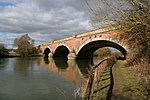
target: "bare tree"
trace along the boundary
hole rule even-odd
[[[90,14],[93,25],[97,27],[101,27],[103,25],[110,25],[121,31],[119,35],[120,40],[125,39],[127,40],[127,43],[132,50],[131,51],[133,52],[129,52],[128,60],[128,64],[136,67],[136,68],[144,81],[142,81],[142,84],[145,83],[144,85],[146,88],[148,92],[148,94],[150,94],[149,92],[150,86],[149,88],[150,80],[150,0],[87,0],[86,2],[90,10]]]
[[[150,1],[148,0],[87,0],[86,2],[90,10],[90,14],[93,25],[97,27],[100,27],[104,25],[111,25],[117,29],[121,31],[122,31],[119,36],[120,36],[120,39],[125,39],[128,41],[128,45],[132,48],[135,53],[135,54],[132,58],[133,61],[130,62],[133,62],[139,60],[142,58],[146,58],[145,57],[150,61],[150,19],[150,9],[149,11]]]

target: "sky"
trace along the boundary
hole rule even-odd
[[[77,34],[91,30],[92,28],[90,21],[89,15],[87,13],[86,7],[85,0],[0,0],[0,43],[4,44],[7,48],[13,48],[13,43],[14,39],[19,37],[24,34],[28,34],[31,38],[35,40],[35,44],[36,46],[42,44],[47,43],[51,41],[56,40],[63,38],[64,38]]]

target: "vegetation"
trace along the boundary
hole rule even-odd
[[[134,57],[131,62],[133,62],[139,60],[139,58],[145,58],[145,57],[150,60],[150,37],[150,9],[149,11],[150,1],[148,0],[107,0],[99,0],[101,1],[93,0],[88,0],[88,2],[87,3],[90,9],[91,13],[91,19],[93,23],[94,26],[98,26],[99,27],[103,25],[111,25],[122,32],[120,35],[120,40],[125,39],[127,40],[128,44],[133,50],[133,51],[137,53],[134,56]]]
[[[9,54],[7,50],[3,44],[0,44],[0,57],[5,57]]]
[[[106,47],[102,47],[104,48],[101,48],[95,51],[93,55],[95,56],[93,57],[98,57],[99,59],[103,59],[107,57],[113,56],[116,57],[117,60],[118,58],[122,57],[122,53],[118,51],[114,52],[111,51],[110,48]]]
[[[129,68],[131,67],[126,67],[125,63],[124,63],[120,61],[119,60],[113,68],[113,70],[114,82],[115,82],[113,90],[112,99],[113,100],[148,100],[149,98],[148,92],[146,88],[139,82],[140,78],[137,74],[132,68],[133,67]]]
[[[127,68],[118,68],[114,69],[116,70],[115,74],[120,74],[120,75],[116,75],[117,80],[121,80],[116,84],[118,84],[116,88],[122,90],[117,93],[116,90],[114,96],[118,95],[119,99],[123,99],[121,98],[128,99],[137,99],[142,100],[140,99],[146,100],[149,98],[150,92],[150,40],[150,8],[149,10],[150,5],[150,1],[148,0],[88,0],[86,2],[90,10],[90,14],[92,22],[94,27],[102,27],[103,25],[107,26],[111,26],[121,32],[118,36],[119,40],[122,41],[128,45],[129,50],[127,58],[127,66],[132,70],[128,73],[124,72]],[[134,71],[138,72],[134,75],[133,76],[133,71]],[[121,78],[117,77],[121,75],[123,75]],[[130,95],[131,98],[126,98]],[[123,83],[118,83],[121,82]]]
[[[16,38],[14,41],[15,46],[17,46],[18,47],[17,52],[23,57],[31,56],[37,54],[38,52],[37,48],[35,47],[34,47],[33,43],[34,45],[34,40],[31,39],[28,35],[29,34],[24,34],[26,35],[22,35],[20,38]]]
[[[146,0],[132,0],[128,2],[131,4],[132,8],[128,15],[123,21],[124,22],[120,22],[120,29],[124,31],[124,33],[119,37],[124,38],[128,38],[128,44],[133,50],[132,54],[135,54],[131,57],[130,55],[130,59],[129,63],[132,64],[136,64],[140,62],[141,63],[143,59],[148,59],[146,60],[150,61],[150,13],[149,8],[150,0],[149,2]]]
[[[110,56],[111,54],[111,50],[109,48],[105,47],[103,48],[101,48],[97,50],[94,52],[94,56],[101,57],[101,58],[105,56],[106,58],[106,56]]]
[[[149,10],[150,5],[150,1],[148,0],[90,0],[86,1],[89,8],[92,22],[95,27],[100,27],[103,25],[108,25],[113,27],[119,30],[120,32],[119,36],[118,36],[121,42],[123,40],[129,46],[130,50],[128,53],[127,62],[129,67],[130,66],[134,66],[143,80],[143,83],[148,85],[144,85],[147,86],[150,84],[150,38],[150,8]]]

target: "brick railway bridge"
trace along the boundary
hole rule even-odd
[[[56,40],[49,42],[50,43],[40,45],[39,47],[42,53],[46,55],[44,56],[59,57],[65,57],[69,59],[89,58],[93,58],[93,53],[98,49],[104,47],[112,47],[118,49],[122,54],[123,55],[117,58],[120,59],[126,59],[127,51],[125,48],[125,41],[119,41],[117,37],[117,36],[119,33],[120,32],[115,29],[111,28],[102,28],[98,29],[83,33],[79,34],[66,38],[58,40]]]

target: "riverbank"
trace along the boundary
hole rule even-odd
[[[143,86],[143,85],[140,80],[141,80],[137,73],[130,67],[125,66],[125,63],[122,61],[117,61],[115,65],[112,68],[112,70],[108,67],[103,71],[100,73],[100,77],[99,81],[93,83],[96,83],[93,85],[95,90],[91,96],[90,100],[148,100],[149,96],[148,95],[149,91],[146,90]]]
[[[13,55],[15,54],[8,54],[6,55],[0,55],[0,58],[9,58],[18,57],[22,57],[18,54]]]
[[[21,55],[15,52],[9,52],[9,53],[4,55],[0,55],[0,58],[10,58],[17,57],[21,57]],[[33,54],[28,57],[36,57],[43,56],[43,54]]]
[[[113,68],[114,81],[114,85],[112,97],[112,100],[149,100],[148,92],[144,86],[144,84],[145,83],[141,82],[141,78],[137,72],[131,67],[129,67],[125,66],[125,64],[121,62],[118,62],[118,65],[115,65]]]

